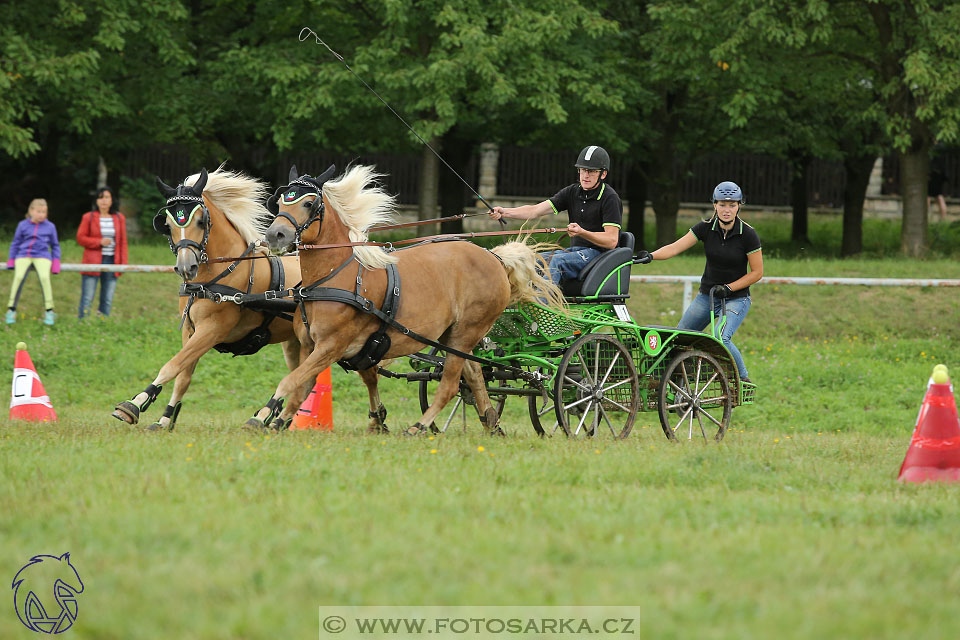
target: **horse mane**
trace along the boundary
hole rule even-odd
[[[349,237],[352,242],[364,242],[368,240],[368,230],[375,225],[392,223],[395,219],[396,209],[396,198],[385,191],[379,180],[383,175],[376,172],[372,166],[355,165],[348,168],[342,176],[323,185],[323,195],[349,230]],[[397,261],[397,256],[388,253],[378,246],[353,247],[357,260],[367,269],[379,269]]]
[[[269,195],[266,184],[239,171],[225,170],[221,164],[214,172],[209,173],[207,182],[202,194],[225,215],[247,244],[262,239],[269,225],[269,215],[263,204]],[[185,185],[192,186],[200,176],[195,173],[183,181]]]

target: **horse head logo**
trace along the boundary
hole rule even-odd
[[[51,634],[60,633],[70,628],[76,619],[78,611],[77,596],[83,592],[84,586],[76,570],[70,562],[69,552],[61,556],[39,555],[31,558],[29,563],[20,569],[13,580],[12,588],[15,592],[15,606],[18,617],[25,626],[36,632]]]

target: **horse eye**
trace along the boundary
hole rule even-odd
[[[312,207],[313,203],[313,201],[305,201],[302,203],[302,207],[305,208],[309,209]]]

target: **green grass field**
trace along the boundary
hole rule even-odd
[[[334,433],[253,434],[237,427],[267,399],[285,370],[278,347],[241,359],[213,353],[200,362],[175,432],[150,435],[109,417],[114,404],[141,390],[179,346],[174,275],[134,274],[121,277],[111,318],[75,319],[80,276],[68,273],[54,279],[59,320],[51,329],[40,325],[39,289],[33,279],[24,293],[20,323],[0,329],[0,351],[12,358],[16,341],[24,340],[61,420],[39,426],[0,420],[0,577],[10,580],[32,555],[69,553],[86,586],[71,635],[81,638],[317,638],[319,605],[628,605],[636,608],[638,638],[956,638],[960,633],[956,604],[960,575],[954,546],[960,521],[960,487],[946,485],[902,486],[895,481],[933,364],[944,362],[960,377],[960,289],[755,286],[752,311],[735,338],[760,389],[758,404],[734,410],[731,430],[720,445],[668,444],[653,413],[640,414],[628,441],[537,439],[521,399],[510,399],[504,419],[508,438],[485,438],[476,419],[435,440],[366,435],[366,393],[357,377],[334,369]],[[896,234],[876,220],[866,244],[880,248],[855,261],[799,256],[776,237],[783,230],[770,221],[760,236],[772,238],[766,275],[960,278],[960,265],[951,249],[922,262],[889,257]],[[632,290],[630,309],[639,323],[673,324],[680,318],[681,285],[650,285]],[[420,416],[415,386],[387,379],[382,384],[391,426],[409,425]],[[700,274],[703,258],[687,256],[634,269],[637,273]],[[0,638],[34,637],[18,620],[9,596],[0,610]],[[170,263],[169,251],[158,245],[137,245],[130,250],[133,263]],[[811,229],[838,229],[836,218],[815,219]],[[79,251],[68,242],[64,262],[79,261]],[[168,393],[145,416],[157,418]],[[8,291],[10,274],[0,277],[0,289]]]

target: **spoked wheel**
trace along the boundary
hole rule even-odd
[[[560,425],[557,419],[552,395],[549,392],[545,395],[528,396],[528,407],[531,423],[536,433],[540,436],[552,437],[560,431]]]
[[[592,436],[607,431],[617,438],[625,438],[630,434],[639,406],[639,383],[633,359],[628,349],[612,335],[600,334],[588,334],[581,337],[568,348],[560,363],[554,383],[555,412],[559,426],[568,437],[577,437],[584,434]]]
[[[725,372],[714,357],[702,351],[684,351],[675,356],[666,367],[658,392],[659,416],[664,433],[670,440],[701,438],[705,441],[722,439],[729,425],[732,409],[732,397],[729,381]]]
[[[437,432],[444,433],[453,422],[459,413],[461,417],[464,431],[466,431],[467,419],[467,406],[474,407],[473,417],[477,417],[475,396],[465,380],[461,376],[459,391],[438,416],[432,427]],[[426,412],[432,401],[436,390],[439,385],[439,381],[419,381],[419,400],[421,411]],[[487,386],[491,402],[499,418],[502,414],[506,401],[506,394],[489,393],[490,384],[488,381]],[[429,355],[443,357],[443,353],[435,347],[430,350]],[[428,368],[432,372],[442,372],[442,365],[435,365]]]

